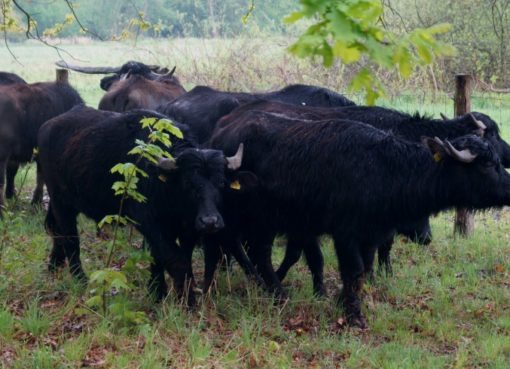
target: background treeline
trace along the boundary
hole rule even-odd
[[[286,36],[289,41],[304,31],[306,25],[289,27],[281,22],[284,17],[299,8],[299,0],[254,0],[255,7],[245,25],[241,20],[250,8],[252,0],[74,0],[72,3],[81,22],[92,33],[85,36],[97,35],[104,39],[126,36],[126,31],[139,37],[193,37],[202,38],[263,37]],[[439,23],[451,23],[454,27],[444,38],[458,49],[457,57],[437,61],[435,66],[418,71],[413,80],[427,83],[427,88],[442,89],[451,84],[451,75],[460,72],[472,73],[480,80],[490,84],[480,86],[487,89],[496,88],[509,88],[510,82],[510,0],[382,0],[385,7],[384,26],[403,33],[416,27],[426,27]],[[57,28],[56,24],[64,24],[71,11],[64,0],[19,0],[20,4],[34,16],[40,30]],[[58,37],[71,37],[85,35],[75,22],[59,28]],[[357,67],[340,68],[347,78]],[[385,75],[380,71],[381,79],[395,82],[395,75]],[[23,33],[12,35],[11,40],[23,40]],[[149,27],[140,27],[141,14]],[[19,19],[23,21],[21,13]]]
[[[248,13],[252,0],[76,0],[71,2],[77,15],[84,26],[94,33],[105,39],[120,35],[125,29],[137,24],[142,12],[143,18],[153,26],[146,30],[145,35],[152,37],[233,37],[243,32],[257,30],[269,34],[284,34],[288,29],[282,22],[282,18],[298,8],[298,0],[256,0],[254,10],[250,15],[250,21],[246,27],[240,20]],[[41,29],[51,28],[58,23],[63,23],[67,15],[72,13],[64,0],[19,0],[20,4],[33,15]],[[75,24],[69,27],[65,27],[59,34],[64,37],[80,35],[80,27]]]

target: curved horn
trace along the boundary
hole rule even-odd
[[[244,149],[244,144],[242,143],[241,142],[236,153],[234,156],[225,158],[227,159],[227,165],[228,169],[235,170],[239,169],[241,167]]]
[[[449,141],[446,141],[446,147],[447,147],[450,154],[451,155],[458,160],[465,163],[469,163],[473,161],[477,156],[478,155],[473,154],[469,149],[465,149],[460,151],[455,148]]]
[[[475,118],[475,116],[471,113],[469,113],[469,115],[473,121],[477,126],[479,128],[483,130],[485,130],[487,128],[485,124],[481,121]]]
[[[121,75],[120,78],[121,81],[126,80],[128,77],[129,79],[129,77],[131,73],[131,71],[129,71],[126,73]]]
[[[434,141],[444,148],[445,146],[444,142],[439,138],[436,135],[434,138]]]
[[[166,158],[160,158],[159,157],[157,166],[162,169],[166,171],[171,171],[176,170],[179,168],[178,167],[175,160],[173,160]]]
[[[443,121],[445,121],[449,120],[447,116],[445,114],[441,113],[440,114],[440,115]]]
[[[176,69],[176,66],[174,66],[172,70],[165,75],[167,78],[171,78],[173,75]]]
[[[84,67],[70,64],[62,60],[61,60],[54,63],[58,66],[62,68],[68,69],[82,73],[91,74],[102,74],[119,73],[121,69],[121,67]]]

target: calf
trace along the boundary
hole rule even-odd
[[[46,228],[53,237],[53,246],[49,263],[50,271],[60,266],[68,259],[71,273],[79,278],[86,279],[80,260],[79,238],[76,226],[76,215],[82,213],[98,222],[105,216],[119,213],[120,197],[115,195],[111,188],[119,176],[110,174],[110,169],[118,163],[133,162],[137,159],[127,154],[135,146],[135,140],[146,141],[150,130],[141,128],[140,120],[145,117],[165,118],[155,112],[139,110],[126,113],[105,112],[81,106],[49,121],[41,128],[38,139],[40,164],[50,195],[50,202],[46,220]],[[173,144],[169,150],[176,161],[160,158],[157,165],[143,159],[137,164],[148,174],[148,178],[140,178],[137,190],[148,199],[143,204],[127,198],[123,205],[122,214],[136,221],[135,226],[144,236],[148,242],[153,260],[151,267],[151,285],[159,300],[168,293],[164,277],[165,269],[172,276],[179,297],[184,295],[186,283],[191,277],[191,252],[178,246],[176,240],[179,235],[195,231],[206,233],[215,232],[224,227],[223,219],[218,209],[221,203],[220,193],[227,179],[232,177],[242,158],[242,150],[232,158],[225,157],[220,150],[199,150],[189,137],[186,126],[177,126],[184,132],[184,139],[171,138]],[[194,304],[193,290],[188,290],[188,304]]]
[[[510,204],[510,176],[503,168],[498,154],[489,142],[475,135],[461,136],[450,141],[437,138],[424,138],[422,143],[413,143],[360,122],[332,120],[316,122],[281,122],[268,116],[265,120],[247,122],[233,122],[211,138],[212,147],[231,153],[241,141],[245,144],[244,158],[242,168],[251,171],[258,177],[259,185],[247,201],[235,205],[249,215],[240,226],[249,243],[251,256],[265,281],[280,295],[284,292],[271,264],[271,247],[276,233],[290,234],[308,239],[325,233],[332,236],[338,259],[343,287],[341,298],[349,323],[362,327],[366,326],[359,297],[365,275],[371,271],[375,250],[380,240],[387,239],[397,224],[456,206],[479,209]]]
[[[34,84],[18,83],[0,86],[0,208],[5,204],[3,198],[5,178],[7,176],[7,183],[5,194],[7,198],[13,197],[15,192],[14,179],[20,164],[28,162],[32,159],[34,148],[36,147],[37,135],[40,126],[47,120],[67,111],[74,106],[83,102],[78,93],[67,83],[55,82],[47,82]],[[43,182],[38,169],[37,184],[31,203],[41,203],[43,192]]]

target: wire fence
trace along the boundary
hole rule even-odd
[[[377,101],[377,105],[383,106],[409,113],[417,112],[438,118],[443,114],[448,117],[453,117],[454,111],[454,106],[453,93],[439,92],[425,91],[406,92],[398,93],[388,97]],[[483,113],[489,116],[497,123],[506,139],[510,139],[510,94],[499,94],[490,92],[474,91],[471,96],[471,110]],[[363,95],[345,93],[346,96],[358,104],[365,104]]]

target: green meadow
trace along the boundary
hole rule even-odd
[[[476,214],[475,234],[467,239],[453,237],[453,212],[442,213],[432,218],[434,239],[430,245],[422,246],[397,238],[393,250],[394,276],[379,275],[364,288],[364,308],[370,329],[364,331],[347,327],[335,303],[340,287],[336,258],[331,242],[327,236],[322,240],[328,298],[313,298],[310,274],[303,260],[291,270],[284,284],[291,295],[287,303],[275,304],[271,296],[246,278],[236,264],[231,270],[219,270],[212,294],[201,296],[197,311],[189,311],[170,295],[164,303],[154,304],[147,295],[147,263],[140,263],[143,271],[131,275],[133,287],[128,296],[130,306],[145,313],[149,320],[139,325],[120,325],[109,316],[86,308],[85,303],[91,292],[74,281],[66,268],[55,275],[48,273],[46,262],[52,242],[43,227],[45,209],[30,206],[31,192],[35,185],[33,164],[20,169],[17,178],[18,197],[8,203],[7,214],[0,227],[0,367],[5,368],[279,368],[510,368],[510,210],[505,208]],[[362,102],[362,96],[351,96],[346,89],[345,72],[339,65],[328,71],[305,60],[297,60],[285,52],[286,40],[243,39],[229,40],[176,39],[130,43],[95,43],[81,38],[76,44],[61,44],[61,51],[31,42],[10,45],[17,62],[2,45],[1,70],[17,73],[30,82],[53,80],[56,76],[54,62],[63,57],[69,63],[85,65],[119,65],[130,59],[177,68],[176,75],[188,90],[199,83],[235,91],[258,91],[278,88],[291,83],[318,84],[345,93],[357,102]],[[438,116],[441,112],[451,116],[453,111],[451,92],[438,92],[402,84],[402,89],[394,91],[379,104],[406,111]],[[95,223],[82,217],[79,222],[83,266],[88,273],[105,267],[109,240],[96,237]],[[510,95],[483,94],[475,90],[472,109],[488,114],[499,124],[504,138],[510,141]],[[70,72],[70,83],[77,88],[88,105],[96,106],[103,93],[99,86],[100,77]],[[124,228],[112,265],[120,268],[128,258],[141,253],[141,237]],[[198,281],[203,275],[203,258],[201,248],[194,254],[194,270]],[[282,259],[285,241],[280,238],[274,248],[274,265]]]

